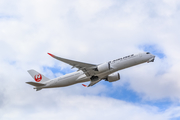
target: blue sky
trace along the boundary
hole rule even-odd
[[[62,117],[65,120],[70,120],[75,119],[79,120],[90,119],[117,120],[121,119],[136,120],[175,120],[180,118],[180,94],[180,87],[179,77],[180,59],[179,55],[180,47],[179,34],[180,22],[179,10],[180,2],[177,0],[135,0],[137,1],[129,0],[76,0],[70,1],[56,0],[36,1],[38,0],[24,1],[19,0],[11,1],[0,0],[0,48],[1,52],[0,65],[0,79],[2,84],[0,86],[0,120],[6,120],[10,119],[17,120],[21,119],[32,120],[40,119],[47,120],[52,119],[57,120]],[[68,65],[54,59],[46,54],[49,52],[61,57],[83,62],[97,64],[120,58],[127,55],[145,52],[150,52],[156,56],[155,62],[147,64],[143,64],[119,71],[121,78],[119,81],[111,83],[104,81],[100,82],[94,86],[85,89],[81,84],[78,84],[67,87],[52,89],[46,89],[36,92],[32,87],[24,82],[33,80],[26,70],[35,69],[49,78],[53,78],[76,71]],[[89,85],[89,82],[84,83]]]

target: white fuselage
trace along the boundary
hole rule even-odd
[[[144,53],[140,53],[135,55],[134,54],[121,58],[114,60],[109,62],[110,64],[111,69],[101,73],[98,73],[97,71],[96,76],[97,76],[101,79],[104,79],[109,75],[117,71],[130,67],[143,63],[147,62],[153,59],[154,59],[155,56],[151,54]],[[81,71],[77,71],[57,78],[48,81],[45,83],[46,85],[42,87],[45,88],[62,87],[63,87],[71,85],[78,83],[90,81],[91,79],[85,75],[83,71],[79,70]]]

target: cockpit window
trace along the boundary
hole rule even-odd
[[[145,53],[148,54],[150,54],[150,52]]]

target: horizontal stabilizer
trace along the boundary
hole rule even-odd
[[[45,84],[34,82],[26,82],[26,83],[31,85],[34,86],[43,86],[47,84]]]

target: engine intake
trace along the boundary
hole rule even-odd
[[[119,80],[120,80],[120,74],[118,73],[114,73],[109,75],[108,76],[106,80],[106,81],[113,82]]]
[[[108,70],[110,70],[110,63],[108,62],[109,63],[105,63],[101,64],[98,66],[97,67],[95,70],[95,71],[104,72]]]

